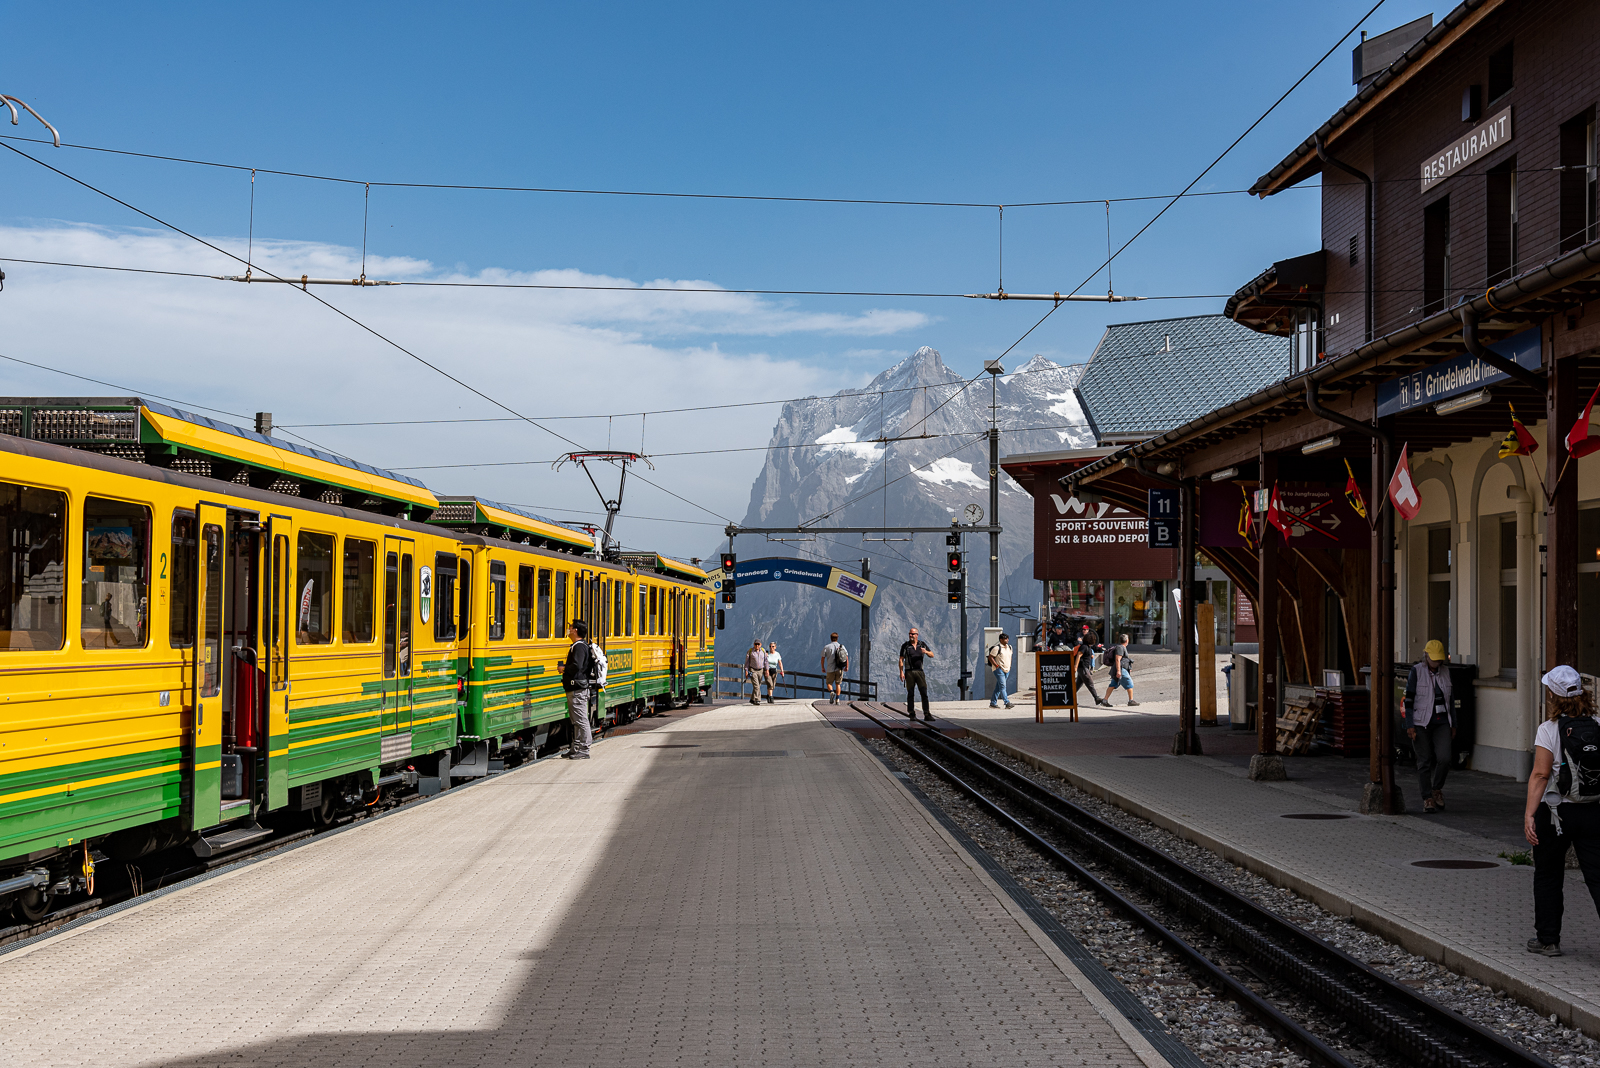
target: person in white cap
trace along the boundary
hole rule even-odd
[[[1425,645],[1425,658],[1411,666],[1404,693],[1403,724],[1413,748],[1424,812],[1430,814],[1443,811],[1445,807],[1442,790],[1453,756],[1453,741],[1456,731],[1453,715],[1452,679],[1448,667],[1448,655],[1442,642],[1430,639]]]
[[[1600,911],[1600,803],[1600,752],[1600,720],[1595,719],[1594,705],[1576,669],[1563,664],[1546,673],[1541,680],[1546,690],[1546,717],[1537,730],[1525,809],[1524,832],[1534,857],[1534,908],[1535,936],[1526,942],[1527,951],[1547,956],[1561,956],[1560,936],[1564,908],[1563,887],[1568,846],[1573,848],[1592,898]]]

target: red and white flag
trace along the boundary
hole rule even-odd
[[[1273,485],[1271,492],[1268,507],[1265,513],[1265,520],[1279,530],[1280,534],[1286,539],[1291,536],[1292,526],[1292,521],[1287,510],[1282,507],[1278,492],[1277,486]]]
[[[1414,518],[1420,510],[1420,496],[1413,481],[1409,465],[1408,445],[1402,447],[1398,463],[1388,486],[1388,494],[1401,518],[1408,521]]]
[[[1580,458],[1591,454],[1600,449],[1600,437],[1591,432],[1590,419],[1597,397],[1600,397],[1600,386],[1591,396],[1580,417],[1568,433],[1566,439],[1567,449],[1572,458]]]

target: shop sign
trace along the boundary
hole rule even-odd
[[[1073,497],[1051,492],[1035,499],[1035,577],[1041,579],[1123,579],[1135,575],[1151,579],[1176,578],[1177,550],[1150,548],[1147,518],[1106,502],[1086,504]]]
[[[1154,487],[1147,490],[1147,547],[1154,549],[1169,549],[1177,547],[1179,532],[1179,492],[1176,488],[1164,487]]]
[[[1489,152],[1509,142],[1512,136],[1511,108],[1507,107],[1421,163],[1421,191],[1425,192],[1433,185],[1475,162]]]
[[[1384,417],[1428,406],[1456,395],[1508,380],[1509,376],[1469,354],[1465,354],[1379,384],[1376,390],[1377,416]],[[1492,351],[1532,371],[1538,372],[1542,366],[1539,328],[1533,327],[1487,347]]]

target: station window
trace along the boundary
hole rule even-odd
[[[375,542],[348,538],[344,540],[343,557],[342,626],[342,638],[344,642],[363,643],[373,642]]]
[[[166,581],[169,586],[169,643],[174,648],[190,648],[194,641],[195,616],[194,589],[197,549],[194,513],[180,511],[173,514],[170,554],[162,574],[158,575],[158,581]]]
[[[488,639],[493,640],[501,640],[505,637],[507,596],[506,583],[506,568],[503,562],[491,561],[489,567],[489,579],[491,595],[490,616],[488,623]]]
[[[539,569],[538,574],[537,599],[537,638],[547,639],[552,636],[551,612],[552,608],[552,572],[548,569]]]
[[[84,525],[84,573],[82,583],[81,633],[84,649],[136,648],[145,645],[148,619],[148,574],[150,539],[150,510],[140,505],[91,496],[85,500]]]
[[[470,642],[471,604],[471,595],[472,579],[470,558],[462,557],[459,561],[459,622],[458,635],[461,640]]]
[[[324,644],[332,641],[333,609],[334,536],[301,531],[297,536],[296,585],[296,643],[301,644]]]
[[[627,582],[626,591],[623,598],[625,610],[625,636],[634,636],[634,611],[633,607],[635,584]]]
[[[64,635],[66,494],[0,481],[0,552],[4,553],[5,566],[0,569],[0,650],[53,650],[62,648]]]
[[[518,615],[517,636],[519,640],[529,640],[532,636],[535,581],[533,567],[522,566],[518,569],[517,592]]]
[[[1451,598],[1452,554],[1451,531],[1450,526],[1440,526],[1427,529],[1427,609],[1428,631],[1425,640],[1441,640],[1449,650],[1455,647],[1451,639]]]
[[[456,639],[455,603],[457,580],[457,557],[452,553],[438,553],[435,558],[433,586],[433,606],[435,641],[450,642]]]
[[[1499,549],[1499,618],[1500,676],[1510,678],[1516,677],[1517,661],[1517,525],[1515,519],[1503,519],[1499,525],[1500,544]]]
[[[557,571],[555,575],[555,584],[553,610],[554,614],[554,631],[560,637],[564,638],[567,631],[567,600],[568,576],[567,572]]]
[[[1600,610],[1600,507],[1584,507],[1579,511],[1578,566],[1578,619],[1595,619],[1594,613]],[[1586,674],[1600,674],[1600,628],[1580,624],[1578,630],[1578,650],[1576,668]]]

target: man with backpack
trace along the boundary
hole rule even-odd
[[[842,679],[849,666],[849,653],[840,642],[838,632],[833,632],[830,636],[830,643],[823,648],[820,659],[820,666],[824,679],[825,694],[831,690],[830,704],[840,703]]]
[[[1550,957],[1563,956],[1560,943],[1566,858],[1570,847],[1575,853],[1587,887],[1600,911],[1600,803],[1600,721],[1596,721],[1594,705],[1577,670],[1560,664],[1540,679],[1547,692],[1545,719],[1536,730],[1533,766],[1528,783],[1524,825],[1525,839],[1532,845],[1535,935],[1526,942],[1527,951]]]
[[[1452,680],[1447,665],[1448,655],[1440,640],[1430,640],[1425,647],[1425,658],[1411,666],[1405,689],[1403,725],[1412,742],[1424,812],[1428,814],[1444,811],[1445,806],[1442,791],[1453,755],[1453,741],[1456,731],[1453,715]]]
[[[1013,653],[1008,634],[1001,633],[996,645],[990,647],[986,654],[986,660],[993,673],[994,685],[990,706],[996,709],[1003,700],[1005,708],[1010,709],[1014,706],[1007,693],[1007,686]]]
[[[587,626],[581,621],[574,621],[568,629],[568,638],[572,643],[562,664],[562,685],[566,695],[571,737],[569,748],[561,755],[566,759],[589,759],[593,736],[589,700],[597,669],[587,638]]]

